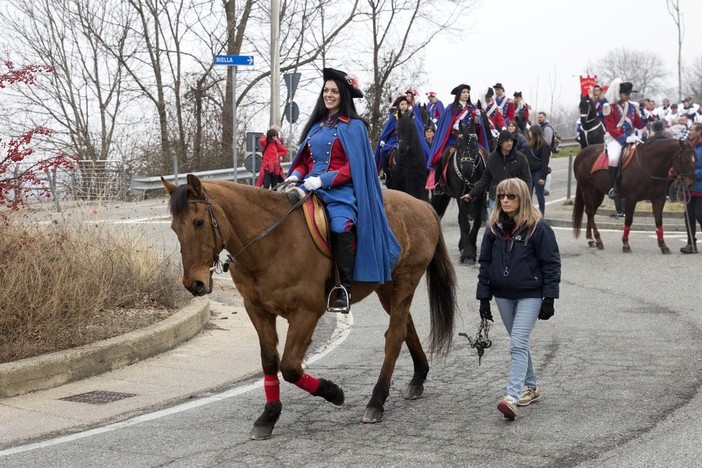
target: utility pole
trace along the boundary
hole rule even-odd
[[[279,44],[280,40],[280,34],[279,30],[280,22],[280,17],[279,0],[271,0],[271,35],[270,40],[271,48],[270,52],[271,60],[271,96],[270,103],[271,107],[270,116],[270,125],[277,125],[281,122],[280,111],[280,48]]]

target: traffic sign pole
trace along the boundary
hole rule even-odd
[[[237,66],[249,66],[254,65],[254,56],[220,55],[216,55],[214,59],[215,65],[224,65],[228,67],[228,73],[231,73],[232,91],[232,116],[233,120],[232,139],[232,153],[233,161],[234,181],[238,183],[237,142],[237,103],[236,88]]]

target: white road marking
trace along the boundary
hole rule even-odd
[[[97,428],[48,440],[10,448],[0,451],[0,457],[31,451],[82,439],[151,421],[244,394],[252,390],[262,388],[263,382],[260,378],[258,381],[236,387],[218,394],[185,403],[161,410]],[[353,324],[353,314],[337,314],[336,326],[325,346],[321,347],[319,351],[309,356],[302,365],[305,367],[321,359],[341,344],[350,334]]]

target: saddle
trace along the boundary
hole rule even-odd
[[[622,150],[622,154],[620,160],[620,166],[621,170],[628,166],[633,159],[633,154],[634,156],[637,144],[630,144],[625,146]],[[602,170],[608,170],[609,164],[609,159],[607,154],[605,150],[604,149],[600,155],[597,158],[591,170],[591,174],[595,173]]]
[[[324,204],[318,195],[312,194],[304,203],[302,207],[308,229],[315,244],[322,253],[329,258],[333,258],[330,244],[330,235],[329,222],[326,210]]]

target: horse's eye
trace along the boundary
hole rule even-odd
[[[204,226],[204,219],[198,219],[195,223],[195,227],[198,228],[200,228]]]

